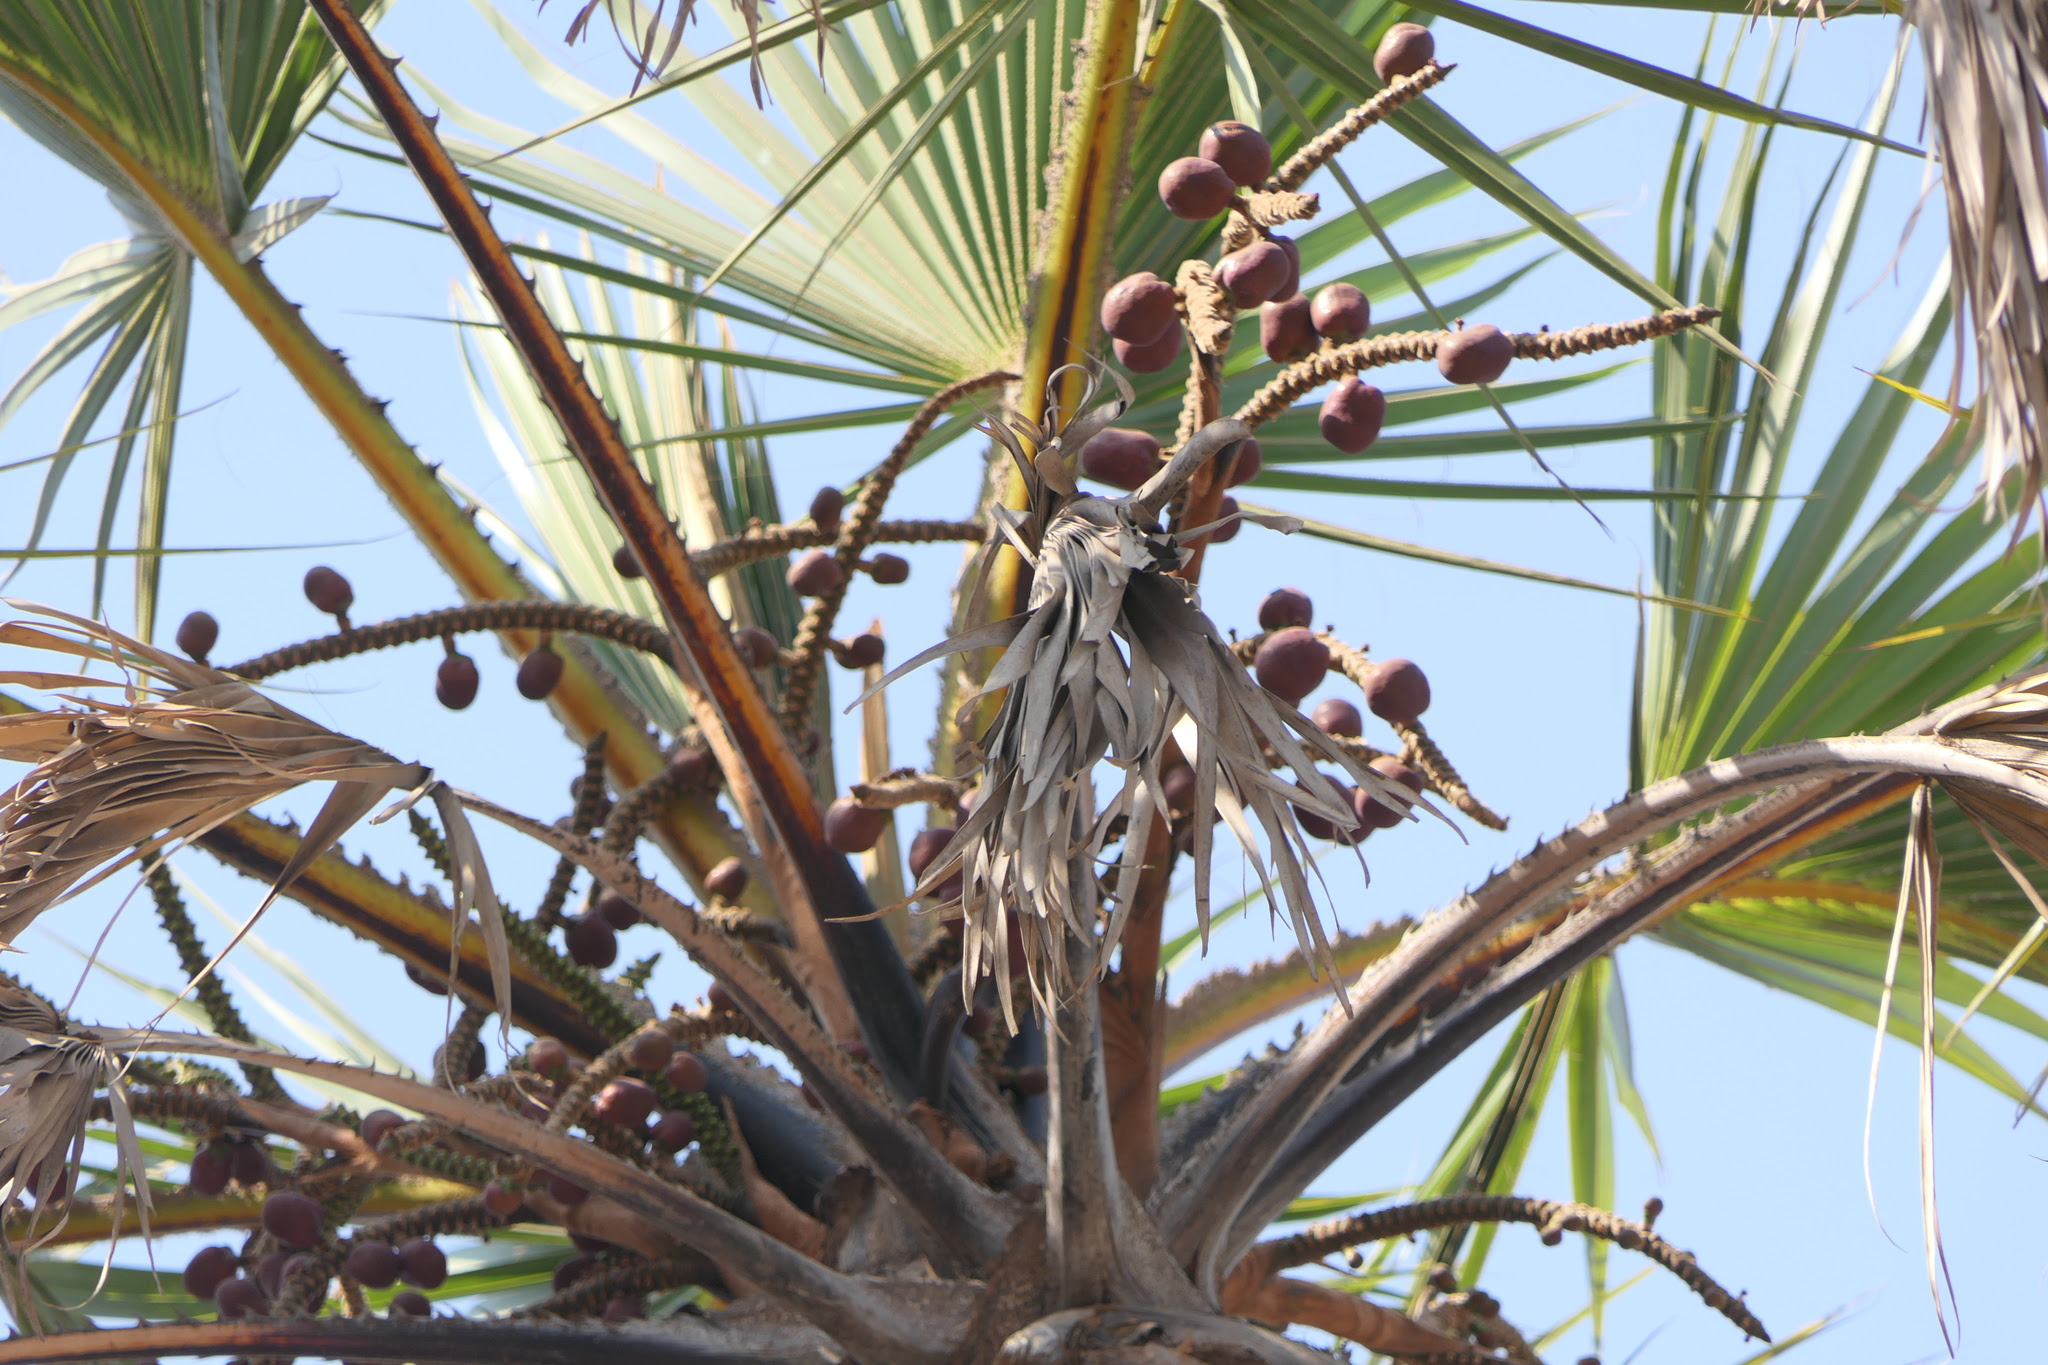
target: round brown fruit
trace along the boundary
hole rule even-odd
[[[550,695],[561,678],[564,668],[563,657],[550,645],[542,645],[525,656],[516,673],[516,686],[521,695],[530,700],[541,700]]]
[[[452,653],[444,657],[437,669],[435,687],[436,698],[445,707],[452,710],[463,710],[474,702],[480,685],[480,675],[474,660],[464,654]]]
[[[1230,466],[1225,487],[1240,486],[1256,478],[1263,468],[1262,448],[1256,438],[1247,438],[1240,443],[1234,462]]]
[[[1297,293],[1282,300],[1265,304],[1260,314],[1260,338],[1262,347],[1269,359],[1281,364],[1290,364],[1314,353],[1320,342],[1312,322],[1312,305],[1307,297]]]
[[[1273,633],[1258,647],[1254,662],[1255,675],[1260,684],[1292,704],[1305,697],[1320,684],[1328,668],[1330,657],[1328,647],[1309,630],[1301,627],[1290,627]]]
[[[558,1202],[566,1206],[573,1206],[584,1202],[589,1196],[589,1190],[559,1175],[549,1174],[547,1180],[547,1189],[550,1196]]]
[[[1311,306],[1311,321],[1318,334],[1333,343],[1344,344],[1363,338],[1370,327],[1370,302],[1366,295],[1354,285],[1340,281],[1325,286],[1314,296]]]
[[[311,1247],[318,1242],[322,1227],[322,1212],[319,1204],[307,1196],[294,1191],[284,1190],[269,1194],[262,1207],[261,1221],[264,1228],[284,1246],[296,1249]]]
[[[593,1102],[592,1111],[601,1120],[621,1127],[637,1129],[645,1124],[655,1105],[654,1091],[643,1082],[629,1077],[620,1077],[608,1083]]]
[[[1436,355],[1439,371],[1448,382],[1461,385],[1488,384],[1498,380],[1514,357],[1514,340],[1491,324],[1479,324],[1459,330],[1438,345]]]
[[[427,1318],[432,1316],[432,1303],[426,1296],[416,1290],[404,1290],[394,1295],[388,1304],[387,1317]]]
[[[1099,316],[1104,329],[1113,339],[1141,346],[1155,343],[1178,324],[1177,294],[1173,286],[1149,271],[1135,274],[1118,281],[1104,296]]]
[[[824,531],[836,532],[841,522],[845,503],[844,495],[837,487],[823,486],[814,496],[809,507],[809,515],[814,524]]]
[[[939,826],[925,829],[913,837],[907,856],[908,867],[913,878],[922,878],[925,871],[958,831],[950,827]]]
[[[1209,544],[1221,544],[1234,539],[1241,529],[1242,522],[1238,520],[1231,520],[1241,509],[1236,499],[1227,496],[1222,499],[1218,509],[1218,520],[1224,523],[1209,535]]]
[[[711,758],[705,750],[692,746],[680,746],[669,754],[668,767],[678,783],[686,787],[695,787],[703,784],[712,771]]]
[[[1161,447],[1155,438],[1141,430],[1111,427],[1103,429],[1083,445],[1079,455],[1079,470],[1084,478],[1132,492],[1142,486],[1160,467]]]
[[[747,867],[736,857],[727,857],[714,866],[705,876],[704,887],[707,894],[730,901],[737,901],[748,885],[749,877]]]
[[[1231,119],[1212,125],[1202,135],[1199,145],[1200,156],[1220,166],[1236,185],[1248,188],[1257,186],[1267,178],[1272,166],[1272,149],[1266,138],[1257,128]]]
[[[738,1011],[738,1006],[736,1001],[722,983],[714,981],[707,988],[705,1000],[712,1011]]]
[[[862,567],[877,585],[894,586],[906,581],[910,574],[910,564],[903,557],[887,553],[880,553],[863,562]]]
[[[236,1277],[224,1280],[216,1287],[213,1297],[219,1317],[228,1320],[265,1315],[269,1306],[269,1299],[258,1282],[251,1278]]]
[[[1197,780],[1191,766],[1181,765],[1168,770],[1162,777],[1163,796],[1169,810],[1178,814],[1187,814],[1192,811],[1197,787]]]
[[[622,932],[642,922],[642,914],[632,901],[614,891],[607,890],[597,898],[593,909],[613,930]]]
[[[272,1172],[272,1165],[267,1151],[260,1142],[250,1142],[235,1145],[230,1152],[231,1168],[234,1180],[246,1189],[252,1189],[258,1185],[266,1184]]]
[[[356,1242],[350,1250],[345,1263],[345,1274],[370,1289],[385,1289],[396,1283],[403,1266],[398,1252],[390,1243],[380,1240]]]
[[[1434,55],[1434,38],[1429,29],[1417,24],[1404,22],[1392,26],[1383,37],[1375,52],[1373,62],[1376,73],[1382,81],[1390,81],[1396,77],[1415,74],[1431,63]]]
[[[841,797],[832,802],[825,813],[824,830],[827,844],[835,850],[846,853],[864,852],[873,848],[891,821],[890,811],[864,807],[850,797]]]
[[[209,613],[202,610],[189,613],[180,623],[175,638],[178,648],[196,661],[204,663],[218,638],[219,630],[217,620]]]
[[[1290,298],[1300,292],[1301,261],[1299,248],[1294,239],[1283,235],[1275,234],[1268,239],[1281,247],[1289,259],[1290,273],[1274,296],[1277,300]]]
[[[555,1293],[561,1293],[597,1269],[599,1264],[597,1256],[587,1253],[570,1257],[559,1264],[552,1277],[552,1288]]]
[[[1275,631],[1293,627],[1308,628],[1313,622],[1313,604],[1309,596],[1298,588],[1284,587],[1268,594],[1259,605],[1257,617],[1262,630]]]
[[[1345,454],[1358,454],[1372,445],[1378,438],[1385,418],[1386,398],[1381,390],[1360,380],[1355,375],[1346,377],[1326,396],[1319,415],[1319,429],[1326,442]]]
[[[670,1152],[679,1151],[695,1140],[696,1131],[693,1119],[688,1113],[677,1110],[665,1113],[655,1124],[652,1133],[652,1142],[657,1147]]]
[[[338,616],[346,613],[353,602],[352,586],[342,574],[330,567],[322,565],[309,569],[303,580],[303,591],[309,602],[324,613]]]
[[[786,580],[790,588],[801,596],[817,597],[839,587],[845,579],[834,555],[826,550],[816,549],[801,556],[786,573]]]
[[[1218,261],[1214,274],[1215,281],[1227,293],[1238,308],[1247,309],[1262,304],[1275,297],[1286,281],[1290,270],[1289,260],[1285,252],[1273,242],[1257,241],[1245,247],[1227,254]]]
[[[274,1251],[260,1258],[255,1269],[254,1278],[267,1296],[275,1298],[281,1286],[287,1261],[292,1258],[284,1251]]]
[[[1356,738],[1362,734],[1362,717],[1357,707],[1347,700],[1339,698],[1328,698],[1318,703],[1311,714],[1311,720],[1320,729],[1329,735]]]
[[[659,1072],[666,1068],[675,1053],[675,1041],[664,1031],[656,1026],[640,1029],[629,1041],[628,1060],[634,1069],[645,1072]]]
[[[1159,177],[1158,188],[1161,199],[1174,216],[1191,221],[1207,220],[1225,211],[1236,196],[1238,187],[1229,174],[1217,163],[1201,157],[1182,157],[1168,164]]]
[[[207,1197],[217,1196],[224,1192],[231,1180],[231,1157],[226,1145],[217,1142],[208,1144],[195,1152],[190,1168],[189,1184],[194,1193]]]
[[[1174,364],[1181,352],[1183,341],[1183,330],[1178,326],[1171,328],[1157,341],[1141,346],[1119,340],[1114,341],[1112,349],[1119,364],[1133,374],[1148,374],[1161,372]]]
[[[637,579],[643,576],[643,570],[634,551],[628,545],[619,545],[612,554],[612,563],[615,571],[620,577],[628,579]]]
[[[1364,689],[1368,708],[1376,715],[1391,722],[1413,725],[1430,705],[1431,693],[1427,677],[1416,664],[1404,658],[1394,658],[1377,663]]]
[[[710,1073],[704,1062],[692,1052],[682,1051],[677,1053],[665,1069],[664,1079],[682,1093],[691,1094],[702,1092],[708,1083]]]
[[[1359,842],[1363,835],[1360,831],[1350,828],[1340,828],[1336,823],[1297,805],[1294,810],[1297,821],[1304,833],[1314,838],[1349,845]],[[1343,783],[1334,783],[1344,803],[1351,804],[1354,789]]]
[[[360,1131],[363,1141],[373,1150],[377,1150],[386,1136],[405,1123],[405,1119],[394,1111],[379,1108],[368,1113],[362,1121]]]
[[[448,984],[438,977],[429,975],[415,964],[407,962],[404,969],[407,976],[415,984],[433,995],[445,996],[448,992]]]
[[[431,1290],[440,1287],[447,1279],[448,1271],[446,1254],[432,1241],[425,1238],[416,1238],[406,1242],[398,1248],[398,1256],[402,1264],[401,1277],[421,1289]]]
[[[481,1194],[481,1200],[486,1210],[495,1217],[504,1218],[513,1215],[524,1203],[523,1193],[520,1189],[508,1186],[497,1179],[486,1184]]]
[[[1034,1096],[1046,1093],[1049,1086],[1049,1074],[1043,1065],[1029,1065],[1017,1069],[1013,1075],[1010,1088],[1021,1096]]]
[[[617,934],[601,916],[593,913],[576,917],[567,923],[564,936],[568,954],[578,965],[596,969],[608,968],[617,960]]]
[[[776,662],[779,648],[772,634],[758,626],[744,626],[734,632],[734,643],[741,656],[750,667],[758,669],[768,667]]]
[[[542,1037],[534,1040],[527,1050],[527,1065],[535,1072],[544,1077],[552,1077],[563,1071],[569,1064],[570,1056],[564,1044],[554,1037]]]
[[[871,633],[863,633],[848,640],[844,652],[839,657],[839,663],[851,670],[860,670],[881,662],[886,655],[886,644],[881,636]]]
[[[212,1299],[219,1285],[237,1274],[238,1259],[231,1249],[223,1245],[211,1245],[202,1248],[194,1254],[183,1271],[182,1282],[186,1293],[196,1299]]]
[[[1361,789],[1354,801],[1354,807],[1362,823],[1374,829],[1391,829],[1403,822],[1404,812],[1369,795]],[[1374,760],[1370,766],[1383,776],[1419,794],[1425,785],[1421,774],[1400,761],[1388,755]]]

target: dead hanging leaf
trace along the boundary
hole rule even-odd
[[[1195,809],[1219,811],[1271,898],[1275,875],[1306,960],[1335,970],[1305,873],[1306,843],[1294,813],[1305,809],[1347,830],[1357,823],[1343,792],[1315,766],[1333,762],[1390,808],[1406,814],[1416,798],[1351,757],[1297,711],[1255,683],[1174,570],[1185,561],[1184,544],[1224,523],[1167,533],[1157,518],[1194,472],[1250,434],[1230,418],[1203,429],[1143,488],[1121,500],[1081,495],[1067,471],[1065,458],[1124,411],[1130,396],[1089,409],[1092,390],[1068,420],[991,422],[989,430],[1010,452],[1030,494],[1024,512],[992,509],[1004,538],[1032,567],[1031,596],[1024,614],[952,637],[892,670],[871,692],[927,661],[971,649],[1007,646],[981,691],[1005,693],[995,718],[979,741],[983,774],[973,812],[926,870],[914,895],[927,896],[958,872],[964,877],[964,989],[970,992],[983,972],[993,975],[1014,1029],[1007,963],[1012,932],[1018,933],[1034,993],[1044,1007],[1079,984],[1066,979],[1064,938],[1097,933],[1096,863],[1116,819],[1142,830],[1166,803],[1160,765],[1171,736],[1195,770]],[[1098,964],[1115,948],[1142,866],[1143,840],[1126,840],[1110,898],[1114,905],[1096,948]],[[1193,832],[1197,909],[1206,939],[1212,830],[1198,819]],[[1125,774],[1117,796],[1097,812],[1092,774],[1104,762]],[[1268,750],[1298,779],[1292,785],[1268,771]],[[1291,519],[1250,517],[1289,531]]]
[[[207,832],[265,801],[310,782],[335,784],[293,855],[248,921],[214,960],[216,964],[288,885],[394,791],[432,794],[448,828],[457,864],[458,911],[473,906],[482,920],[501,1014],[508,1012],[510,979],[501,918],[477,843],[457,803],[428,788],[431,771],[329,730],[262,695],[243,680],[155,648],[91,620],[30,603],[7,600],[10,607],[45,618],[0,624],[0,642],[111,668],[112,678],[74,672],[0,671],[0,680],[58,693],[64,709],[0,717],[0,758],[34,765],[0,803],[0,942],[9,942],[46,910],[132,864]]]

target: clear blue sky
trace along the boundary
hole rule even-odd
[[[1862,1310],[1798,1358],[1900,1364],[1942,1351],[1919,1266],[1910,1052],[1893,1044],[1874,1128],[1875,1186],[1895,1247],[1871,1217],[1859,1164],[1869,1030],[1654,944],[1622,950],[1639,1070],[1663,1158],[1625,1131],[1617,1187],[1623,1212],[1660,1193],[1665,1231],[1782,1333],[1846,1304]],[[1338,917],[1347,927],[1428,908],[1624,789],[1633,608],[1628,602],[1282,539],[1252,527],[1210,561],[1204,602],[1218,622],[1249,627],[1257,598],[1282,582],[1302,585],[1346,635],[1424,663],[1436,690],[1430,726],[1482,796],[1513,819],[1508,835],[1424,827],[1373,840],[1370,889],[1350,870],[1331,872]],[[354,579],[360,620],[446,605],[453,590],[230,305],[202,278],[184,406],[222,400],[184,423],[169,520],[173,546],[350,543],[333,549],[175,558],[165,570],[165,622],[203,606],[222,619],[224,659],[321,632],[297,585],[308,564],[332,562]],[[390,315],[444,315],[460,262],[433,237],[327,215],[270,252],[268,268],[425,453],[517,520],[511,494],[479,432],[448,327]],[[2047,1236],[2032,1213],[2048,1177],[2036,1122],[2014,1128],[2009,1106],[1946,1069],[1939,1078],[1942,1216],[1963,1315],[1960,1359],[1989,1362],[2034,1354]],[[565,811],[575,754],[544,713],[511,692],[511,662],[484,648],[482,700],[458,715],[427,703],[436,653],[426,646],[293,677],[290,705],[547,819]],[[1385,534],[1625,586],[1641,571],[1650,544],[1644,512],[1603,506],[1611,536],[1572,507],[1272,496],[1270,502]],[[1923,289],[1940,249],[1939,196],[1903,249],[1899,233],[1923,186],[1918,162],[1889,157],[1806,410],[1803,459],[1814,462]],[[1676,109],[1642,96],[1526,162],[1530,175],[1645,267]],[[1443,23],[1439,54],[1463,67],[1438,99],[1495,146],[1618,103],[1627,89]],[[0,126],[10,205],[0,216],[0,267],[16,283],[45,277],[73,250],[124,231],[106,198],[12,128]],[[286,904],[262,928],[398,1054],[422,1066],[439,1036],[443,1009],[362,944]],[[385,43],[466,102],[528,129],[553,126],[563,109],[533,92],[468,6],[401,0],[380,32]],[[1453,1068],[1325,1176],[1321,1193],[1382,1189],[1425,1174],[1498,1044],[1487,1044]],[[1718,1365],[1747,1355],[1732,1328],[1658,1275],[1609,1308],[1606,1360]],[[1805,50],[1788,105],[1848,123],[1863,116],[1897,41],[1891,20],[1845,19],[1782,36]],[[1539,1331],[1584,1302],[1583,1258],[1517,1229],[1503,1233],[1485,1281],[1513,1321]],[[1521,2],[1508,11],[1670,67],[1691,70],[1706,27],[1701,16]],[[1552,260],[1493,308],[1489,319],[1516,330],[1636,316],[1641,304],[1570,260]],[[1758,280],[1775,281],[1840,145],[1819,135],[1787,133],[1765,180]],[[427,217],[423,200],[401,175],[309,140],[288,161],[269,196],[335,193],[337,207]],[[937,636],[954,550],[916,550],[910,586],[856,589],[847,619],[886,614],[899,653]],[[121,897],[108,892],[70,904],[21,941],[30,978],[68,995],[82,948],[101,934]],[[786,506],[868,465],[891,437],[883,430],[857,437],[773,442]],[[906,478],[892,515],[961,515],[971,499],[975,454],[963,444]],[[603,87],[624,88],[623,65],[602,41],[564,53],[558,41],[568,10],[508,5],[561,62]],[[1399,225],[1404,251],[1508,227],[1501,210],[1470,196]],[[143,905],[130,905],[107,937],[107,961],[161,984],[175,968]],[[49,545],[90,544],[106,456],[83,457],[63,493]],[[1644,370],[1531,411],[1551,423],[1648,410]],[[1556,465],[1575,483],[1616,486],[1645,478],[1643,448],[1612,445],[1557,452]],[[77,381],[70,380],[0,431],[0,464],[48,450]],[[1345,161],[1367,194],[1428,169],[1398,137],[1370,136]],[[530,906],[553,860],[488,832],[494,871],[513,903]],[[23,570],[9,592],[77,609],[87,602],[88,568],[46,560]],[[850,406],[820,385],[764,377],[753,390],[765,417]],[[891,693],[899,758],[918,762],[933,692],[920,678]],[[1541,1133],[1520,1188],[1560,1198],[1570,1189],[1560,1120]],[[21,544],[34,496],[33,471],[0,475],[0,547]],[[1520,455],[1428,462],[1416,475],[1533,482]],[[192,855],[180,865],[231,912],[246,912],[258,890]],[[1218,961],[1249,962],[1281,950],[1259,917],[1218,936]],[[347,841],[387,870],[422,871],[403,834],[382,829]],[[85,1017],[137,1018],[136,997],[100,976],[79,997]],[[642,108],[745,173],[679,100]],[[50,331],[44,324],[0,333],[0,377],[17,374]],[[654,980],[657,1001],[696,996],[704,978],[670,950]],[[2039,1054],[1988,1024],[1982,1035],[2017,1074],[2033,1075]],[[647,163],[601,132],[578,140],[643,176]],[[1730,85],[1750,91],[1768,30],[1752,34]],[[317,1049],[264,1007],[243,991],[261,1032]],[[292,1009],[290,986],[245,954],[247,978]],[[1917,83],[1901,99],[1893,135],[1919,141]],[[1549,1353],[1569,1361],[1591,1346],[1582,1332]],[[645,928],[625,944],[633,957],[660,947]],[[1199,1062],[1183,1078],[1221,1069],[1236,1053]],[[1642,1263],[1617,1251],[1617,1280]],[[304,794],[279,808],[310,814]]]

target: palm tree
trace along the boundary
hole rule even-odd
[[[192,261],[219,283],[458,585],[462,604],[389,622],[352,622],[350,584],[321,568],[305,584],[336,632],[216,668],[211,618],[187,617],[173,653],[153,645],[153,577],[134,630],[28,606],[0,638],[36,658],[0,697],[0,757],[32,766],[10,793],[0,863],[0,932],[9,938],[70,893],[139,869],[210,1029],[87,1026],[18,981],[0,995],[9,1308],[39,1335],[0,1345],[0,1362],[210,1355],[489,1359],[1308,1360],[1296,1324],[1405,1360],[1524,1360],[1532,1348],[1475,1284],[1497,1224],[1584,1236],[1598,1305],[1608,1244],[1644,1253],[1748,1337],[1764,1324],[1651,1225],[1615,1216],[1605,1124],[1631,1083],[1592,1060],[1621,1026],[1611,949],[1640,931],[1918,1039],[1925,1093],[1937,1053],[2023,1102],[2028,1091],[1957,1030],[2030,960],[2045,918],[2017,860],[2045,852],[2034,557],[1986,557],[1999,522],[1942,506],[1979,441],[1966,411],[1865,530],[1873,490],[1952,316],[1944,278],[1874,380],[1775,550],[1767,530],[1891,107],[1854,129],[1811,118],[1450,0],[1417,6],[1685,102],[1651,272],[1626,262],[1440,106],[1432,40],[1391,5],[1016,0],[936,9],[839,0],[694,57],[658,8],[620,31],[646,77],[622,100],[582,87],[500,22],[528,70],[702,190],[710,214],[550,139],[491,124],[378,54],[370,7],[330,0],[26,3],[0,14],[0,82],[11,118],[121,195],[143,234],[5,305],[82,309],[14,389],[22,396],[106,338],[47,488],[138,362],[118,455],[147,435],[139,564],[158,564]],[[1286,591],[1228,637],[1192,601],[1209,550],[1248,519],[1498,573],[1546,576],[1241,506],[1231,488],[1374,492],[1382,481],[1326,468],[1399,441],[1540,453],[1591,438],[1653,442],[1646,489],[1445,490],[1655,505],[1630,792],[1429,916],[1333,934],[1307,865],[1409,818],[1501,825],[1427,730],[1421,672],[1324,632]],[[425,463],[265,275],[259,254],[321,205],[248,206],[347,71],[356,85],[331,111],[354,151],[407,166],[471,269],[463,351],[540,547],[508,563],[476,501]],[[217,980],[163,858],[188,842],[367,938],[461,1005],[427,1081],[261,1046]],[[440,639],[439,702],[466,707],[478,677],[458,640],[494,631],[586,755],[566,821],[522,815],[288,709],[256,684],[342,657]],[[849,578],[897,576],[890,542],[968,544],[951,635],[906,662],[945,668],[930,771],[889,772],[884,710],[861,706],[862,781],[834,773],[825,658],[886,684],[878,637],[834,638]],[[1436,304],[1428,289],[1502,242],[1402,257],[1385,224],[1471,187],[1643,302],[1647,316],[1530,335],[1452,324],[1514,281]],[[1315,1177],[1452,1061],[1512,1019],[1512,1034],[1438,1169],[1408,1201],[1364,1212],[1303,1200]],[[1217,833],[1241,849],[1299,946],[1272,967],[1216,973],[1170,1009],[1160,990],[1171,874],[1187,859],[1205,934]],[[1784,126],[1839,136],[1848,150],[1831,220],[1817,206],[1768,325],[1748,328],[1749,189]],[[128,1231],[246,1230],[191,1260],[179,1297],[117,1268],[106,1301],[160,1321],[98,1332],[54,1295],[60,1246]],[[1545,360],[1649,346],[1653,411],[1588,429],[1526,426],[1512,406],[1601,376],[1526,377]],[[792,519],[775,504],[767,436],[905,423],[881,462]],[[437,1236],[547,1246],[553,1292],[505,1317],[436,1319],[426,1298],[505,1287],[488,1272],[450,1277]],[[886,521],[902,471],[980,424],[992,454],[971,517]],[[656,1015],[642,965],[610,976],[617,927],[646,919],[716,978],[706,1002]],[[781,194],[768,204],[631,111],[668,92],[697,98]],[[1513,1194],[1529,1135],[1568,1050],[1577,1189],[1569,1202]],[[447,904],[339,854],[352,824],[401,811],[451,887]],[[1322,996],[1330,1009],[1299,1041],[1187,1092],[1162,1085],[1177,1063]],[[894,400],[794,421],[757,421],[735,376],[751,369],[834,379]],[[531,916],[500,903],[471,816],[535,839],[560,859]],[[1407,136],[1442,169],[1369,203],[1333,158],[1365,134]],[[1421,1231],[1431,1240],[1407,1301],[1374,1302],[1392,1270],[1328,1281],[1290,1271]],[[1697,108],[1744,130],[1719,223],[1704,210]],[[502,240],[478,193],[587,233],[579,251]],[[259,801],[315,780],[335,787],[303,833],[251,814]],[[712,76],[747,62],[781,98],[796,140]],[[1295,282],[1371,236],[1389,263],[1297,294]],[[1295,707],[1334,671],[1399,744],[1374,748],[1356,704]],[[1382,439],[1382,428],[1464,411],[1494,414],[1483,432]],[[1384,394],[1368,371],[1432,360],[1448,385]],[[845,363],[746,352],[727,319]],[[278,1075],[352,1091],[374,1110],[302,1104]],[[1412,318],[1371,319],[1364,297],[1403,287],[1422,305]],[[893,811],[931,811],[901,876]],[[1351,208],[1329,218],[1303,184],[1324,170]],[[689,888],[689,904],[639,867],[650,844]],[[802,1085],[733,1053],[731,1041],[772,1049]],[[150,1154],[186,1161],[187,1181],[151,1189]],[[487,1075],[481,1038],[494,1017],[507,1065]],[[1276,1219],[1343,1215],[1261,1241]],[[1921,974],[1897,975],[1910,930]]]

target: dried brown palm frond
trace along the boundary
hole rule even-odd
[[[2044,146],[2044,116],[2048,116],[2048,13],[2039,3],[1989,3],[1985,0],[1915,0],[1908,13],[1920,36],[1926,71],[1927,104],[1937,134],[1948,213],[1953,273],[1964,293],[1975,334],[1987,488],[2000,489],[2006,468],[2016,464],[2022,472],[2018,536],[2048,473],[2048,434],[2043,431],[2041,413],[2048,408],[2048,146]]]
[[[1066,457],[1124,411],[1128,395],[1089,410],[1093,389],[1070,420],[991,422],[989,429],[1022,471],[1029,494],[1023,514],[993,509],[1006,540],[1033,568],[1026,612],[953,637],[893,670],[878,687],[927,661],[970,649],[1007,646],[981,690],[1005,696],[978,744],[983,775],[972,813],[926,870],[915,895],[928,895],[957,872],[964,876],[964,988],[970,993],[982,973],[994,974],[1008,1014],[1009,937],[1018,934],[1034,992],[1044,1006],[1073,988],[1064,945],[1076,938],[1093,945],[1097,964],[1115,947],[1142,866],[1143,839],[1126,839],[1099,942],[1096,862],[1119,816],[1141,831],[1166,804],[1161,772],[1169,740],[1176,740],[1195,771],[1195,809],[1216,809],[1235,836],[1271,898],[1275,875],[1310,971],[1335,967],[1304,871],[1309,849],[1294,815],[1299,807],[1348,830],[1358,824],[1342,790],[1316,769],[1319,761],[1335,763],[1389,807],[1406,814],[1415,799],[1352,757],[1286,702],[1255,683],[1198,604],[1193,585],[1171,575],[1188,556],[1184,546],[1216,525],[1163,531],[1158,517],[1203,463],[1231,451],[1250,431],[1234,419],[1209,424],[1139,491],[1118,500],[1079,493]],[[1192,833],[1197,913],[1206,936],[1212,828],[1198,819]],[[1097,811],[1094,773],[1105,762],[1124,774],[1116,796]],[[1268,750],[1298,779],[1291,785],[1268,770]],[[1290,517],[1254,517],[1272,529],[1294,530]]]
[[[0,803],[0,942],[10,942],[44,911],[137,861],[204,834],[259,804],[309,782],[332,781],[334,788],[249,923],[310,864],[394,790],[433,795],[456,855],[456,916],[475,908],[483,927],[503,1015],[509,996],[509,962],[499,910],[474,837],[461,810],[422,765],[407,763],[284,708],[240,679],[155,648],[86,618],[10,599],[8,605],[44,618],[0,624],[0,644],[44,651],[111,668],[111,678],[75,672],[0,671],[0,680],[54,692],[70,706],[0,718],[0,758],[34,765]],[[117,689],[119,698],[91,694]]]

